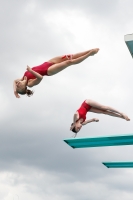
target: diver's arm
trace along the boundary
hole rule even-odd
[[[43,78],[43,76],[33,70],[28,66],[27,67],[27,71],[28,71],[34,75],[38,80],[42,80]]]
[[[83,125],[85,125],[92,122],[98,122],[100,120],[96,118],[92,118],[92,119],[84,121],[82,124]]]
[[[20,98],[20,97],[17,92],[16,89],[16,85],[18,81],[23,80],[21,79],[17,79],[13,81],[13,84],[14,96],[15,94],[16,98]]]
[[[76,112],[73,117],[73,123],[75,123],[79,118],[79,116],[77,112]]]

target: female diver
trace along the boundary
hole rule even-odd
[[[82,127],[82,125],[86,125],[88,123],[93,122],[97,122],[100,120],[96,118],[95,118],[88,120],[86,120],[86,115],[88,111],[91,112],[101,114],[109,115],[114,117],[118,117],[124,119],[128,121],[130,121],[130,119],[126,115],[111,107],[102,105],[97,102],[96,102],[92,100],[88,99],[84,101],[81,106],[76,112],[73,117],[73,123],[71,125],[70,130],[74,132],[75,134],[74,138],[75,136],[76,138],[76,135],[80,130]]]
[[[33,93],[34,92],[26,88],[28,87],[32,87],[39,84],[42,80],[44,75],[45,76],[50,76],[54,75],[58,73],[66,68],[71,65],[78,64],[83,61],[90,56],[92,56],[98,52],[99,50],[100,49],[97,48],[93,49],[72,55],[68,55],[56,57],[38,66],[32,68],[32,70],[28,65],[27,67],[27,71],[26,71],[21,79],[18,79],[14,80],[13,86],[14,90],[14,93],[17,98],[20,98],[19,94],[23,95],[26,94],[28,95],[26,96],[31,96]]]

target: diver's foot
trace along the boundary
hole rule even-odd
[[[92,56],[96,54],[97,52],[98,54],[99,48],[94,48],[96,49],[92,49],[90,52],[90,56]]]
[[[123,113],[122,114],[123,118],[127,121],[130,121],[130,118],[126,115]]]

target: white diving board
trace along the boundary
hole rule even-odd
[[[108,168],[133,168],[133,161],[130,161],[126,162],[103,162],[104,165]]]
[[[127,34],[129,35],[125,35],[124,38],[126,44],[133,58],[133,34]]]
[[[128,145],[133,145],[133,134],[129,134],[131,135],[120,135],[104,136],[93,137],[77,138],[72,138],[64,139],[64,140],[67,144],[73,148],[83,148],[94,147],[111,146]]]

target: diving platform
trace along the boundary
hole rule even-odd
[[[133,34],[127,34],[129,35],[125,35],[124,38],[126,44],[129,50],[132,57],[133,57]]]
[[[73,148],[82,148],[99,147],[112,146],[129,145],[133,145],[133,134],[127,134],[129,135],[125,134],[127,135],[120,135],[104,136],[91,137],[79,138],[72,138],[64,139],[64,143],[65,142],[70,146]]]
[[[101,162],[108,168],[133,168],[133,161],[128,162],[130,161],[126,162]]]

